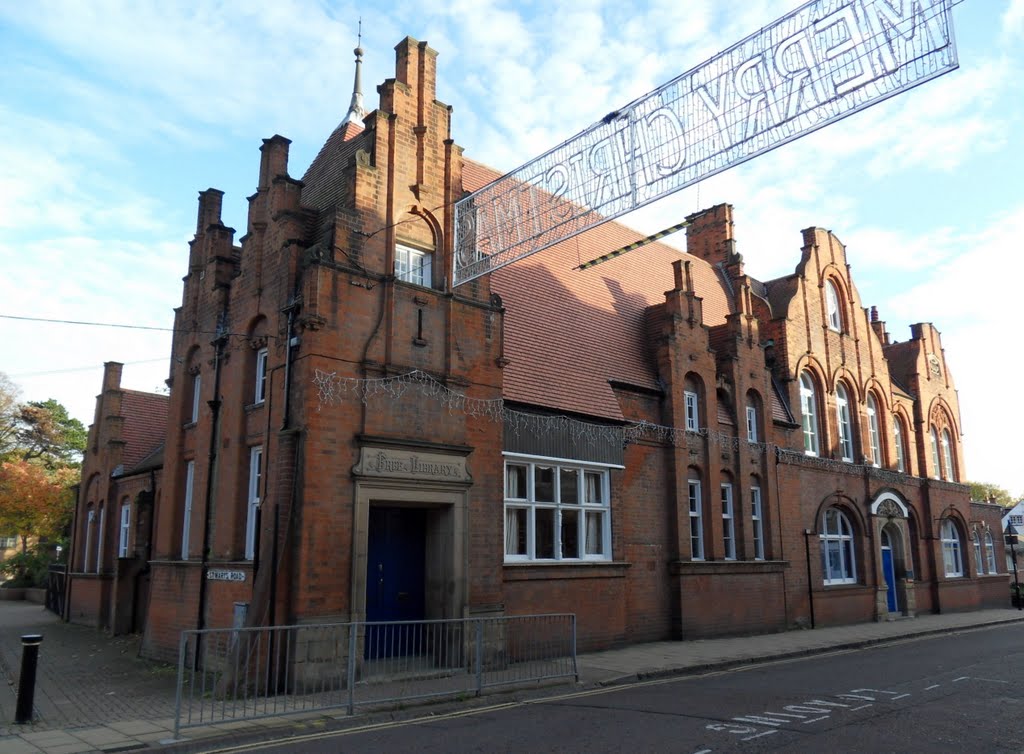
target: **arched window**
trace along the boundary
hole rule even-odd
[[[873,395],[869,393],[867,399],[867,407],[869,438],[869,445],[870,461],[873,466],[878,467],[881,465],[881,456],[879,426],[877,405]]]
[[[118,558],[125,558],[129,556],[130,535],[131,525],[131,506],[127,497],[121,502],[118,553]]]
[[[894,416],[893,421],[894,429],[893,429],[896,453],[897,470],[905,473],[906,469],[903,440],[902,422],[898,417]]]
[[[941,443],[944,467],[943,470],[943,478],[947,480],[956,481],[956,475],[953,463],[951,442],[949,432],[944,429],[941,435]]]
[[[704,553],[703,520],[702,511],[703,505],[701,493],[701,482],[692,471],[688,481],[688,498],[691,548],[691,559],[696,560],[704,560]]]
[[[836,584],[855,583],[856,579],[853,530],[848,518],[839,508],[831,507],[826,510],[823,517],[820,535],[821,545],[823,578],[825,584]]]
[[[104,556],[103,547],[104,549],[105,517],[105,506],[101,503],[99,507],[97,529],[96,562],[95,573],[100,574],[102,571]]]
[[[814,383],[810,375],[805,372],[800,375],[800,391],[802,420],[805,454],[817,456],[819,451],[816,414],[815,409],[816,403]]]
[[[840,382],[836,389],[836,402],[839,446],[841,456],[843,461],[850,462],[854,461],[852,431],[847,393],[844,386]]]
[[[83,572],[89,572],[90,560],[92,552],[92,540],[96,517],[95,511],[90,503],[87,513],[85,535],[85,545],[83,549],[83,563],[82,568]]]
[[[828,321],[828,325],[831,330],[838,332],[842,332],[842,320],[838,294],[834,283],[830,280],[825,280],[825,287],[826,301]]]
[[[971,536],[974,552],[976,571],[978,575],[984,575],[985,571],[982,556],[982,548],[981,541],[976,531],[972,531]]]
[[[943,520],[941,527],[941,540],[945,577],[950,578],[963,577],[962,549],[959,531],[954,522],[948,518]]]
[[[933,425],[930,429],[930,438],[932,461],[932,472],[930,476],[935,479],[939,479],[941,475],[941,470],[936,429]]]
[[[758,476],[751,476],[751,491],[750,498],[751,502],[750,517],[752,527],[754,558],[758,560],[765,560],[764,533],[764,515],[760,483]]]
[[[694,432],[698,431],[700,427],[699,392],[698,387],[695,381],[692,377],[687,377],[684,381],[684,391],[683,391],[685,415],[685,430]]]
[[[733,485],[728,481],[724,481],[720,487],[723,540],[723,552],[726,560],[736,560],[735,512],[734,508]]]
[[[986,532],[985,537],[985,543],[987,562],[987,573],[994,574],[998,573],[997,563],[994,546],[994,540],[991,532]]]

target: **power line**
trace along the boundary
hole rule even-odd
[[[0,313],[0,318],[20,321],[104,327],[175,333],[221,335],[237,337],[249,337],[248,333],[223,332],[219,330],[198,330],[190,328],[174,328],[113,323],[78,320],[72,320],[14,315]],[[264,337],[275,338],[279,336],[269,334]]]
[[[101,369],[102,365],[85,366],[33,372],[26,372],[7,375],[12,378],[25,378],[86,371],[97,369]],[[170,357],[161,357],[151,359],[122,362],[125,366],[168,361]]]

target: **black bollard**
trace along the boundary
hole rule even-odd
[[[37,664],[40,645],[44,637],[39,634],[22,635],[23,651],[16,709],[16,724],[31,722],[34,704],[34,696]]]

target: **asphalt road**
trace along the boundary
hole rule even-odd
[[[1015,625],[907,641],[895,645],[834,653],[795,661],[769,663],[747,669],[614,688],[359,730],[352,730],[275,744],[232,749],[236,751],[287,752],[677,752],[687,754],[727,752],[993,752],[1024,751],[1024,626]]]

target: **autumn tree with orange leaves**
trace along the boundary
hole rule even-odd
[[[19,537],[23,554],[28,548],[28,537],[33,536],[42,539],[55,539],[61,537],[74,505],[71,487],[77,475],[77,470],[66,468],[50,471],[37,464],[24,460],[4,461],[0,466],[0,530]]]

